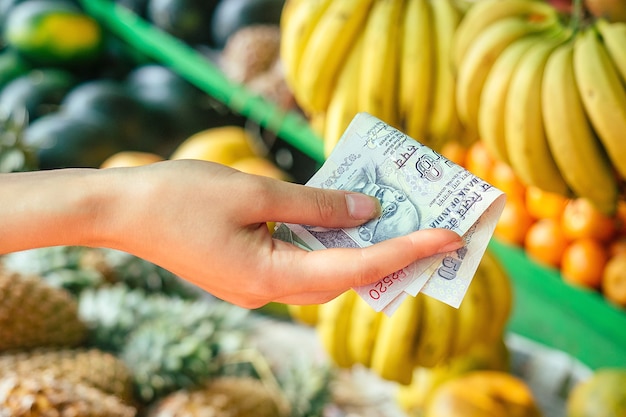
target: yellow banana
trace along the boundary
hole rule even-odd
[[[566,40],[563,33],[555,36],[545,36],[524,54],[512,75],[505,105],[505,136],[509,161],[513,169],[522,181],[528,185],[532,185],[546,191],[568,196],[569,189],[560,172],[549,149],[545,134],[541,106],[541,93],[543,69],[550,54],[558,45]]]
[[[307,305],[294,305],[288,304],[287,309],[290,316],[295,320],[303,324],[310,326],[314,326],[317,324],[318,318],[319,305],[315,304]]]
[[[420,294],[415,298],[422,298],[423,307],[423,311],[419,338],[413,352],[414,365],[429,368],[437,366],[449,360],[452,354],[452,349],[458,326],[457,317],[458,310],[451,306],[432,297]]]
[[[381,320],[384,313],[375,311],[367,302],[360,297],[356,298],[351,319],[350,330],[348,334],[348,349],[354,362],[368,367],[370,366],[373,349],[378,335],[378,331]]]
[[[574,75],[573,60],[573,41],[562,45],[551,54],[544,69],[542,92],[542,108],[547,140],[554,159],[567,183],[576,196],[587,198],[600,210],[609,215],[615,213],[618,196],[618,185],[610,162],[601,144],[592,129],[585,113]]]
[[[626,84],[626,22],[609,22],[603,18],[596,21],[596,26],[602,37],[607,51],[610,57],[621,76],[622,81]]]
[[[299,66],[302,54],[311,34],[322,16],[332,1],[333,0],[287,0],[284,6],[281,15],[280,23],[281,33],[280,56],[282,65],[287,83],[292,87],[295,85],[295,78],[299,72]]]
[[[489,151],[498,159],[509,164],[508,156],[505,139],[504,118],[505,105],[508,89],[512,75],[522,56],[533,44],[541,39],[532,35],[518,39],[507,47],[495,61],[485,80],[480,99],[478,110],[478,134]]]
[[[306,113],[311,113],[326,110],[340,69],[345,62],[345,58],[349,50],[353,46],[358,34],[362,31],[374,0],[344,0],[340,1],[332,1],[317,23],[306,44],[299,65],[298,72],[293,89],[294,94],[299,104]]]
[[[466,354],[479,342],[485,338],[486,329],[488,329],[492,313],[485,274],[484,267],[479,266],[471,282],[460,306],[455,312],[457,323],[456,333],[451,354],[454,357]]]
[[[434,49],[430,6],[428,0],[407,0],[407,3],[404,16],[399,81],[399,114],[406,134],[420,142],[425,141],[426,125],[430,112],[429,108],[432,100],[432,88],[434,68],[433,63]]]
[[[556,19],[557,11],[547,3],[539,1],[527,0],[481,0],[476,2],[468,9],[458,27],[454,37],[454,44],[451,57],[454,68],[458,68],[465,55],[479,34],[490,25],[501,19],[514,16],[530,18],[536,21],[543,19],[547,19],[552,20]]]
[[[506,325],[510,317],[513,301],[513,291],[509,275],[499,260],[491,250],[487,249],[484,254],[478,267],[483,278],[485,290],[487,297],[486,304],[490,305],[484,333],[481,338],[483,343],[490,346],[494,344],[499,344],[503,338]]]
[[[323,138],[324,152],[326,156],[330,155],[335,146],[352,120],[359,110],[358,103],[361,92],[359,88],[360,74],[364,49],[363,44],[363,35],[359,33],[359,37],[353,47],[350,51],[345,64],[341,69],[337,82],[336,87],[332,93],[325,117]]]
[[[610,159],[622,178],[626,178],[626,142],[623,137],[626,130],[626,92],[620,80],[619,76],[597,34],[592,27],[577,36],[574,48],[574,65],[575,75],[584,106],[594,129],[607,152]]]
[[[318,322],[316,326],[316,330],[322,345],[329,356],[338,367],[347,368],[353,365],[352,359],[349,355],[347,347],[348,334],[350,330],[350,326],[353,303],[359,295],[353,290],[348,290],[332,300],[320,305],[318,315]]]
[[[363,41],[366,46],[363,50],[360,73],[360,84],[358,100],[359,104],[359,110],[369,113],[390,125],[398,127],[397,96],[398,88],[397,84],[398,72],[399,43],[401,32],[400,18],[404,8],[404,0],[376,0],[373,5],[365,24]]]
[[[407,297],[391,316],[382,315],[375,344],[372,353],[370,369],[382,378],[406,385],[411,382],[414,368],[412,351],[415,341],[419,338],[422,312],[422,297]]]
[[[435,74],[433,86],[433,99],[427,129],[431,147],[437,151],[444,143],[460,130],[460,124],[456,110],[455,97],[455,81],[450,60],[450,55],[454,33],[461,18],[460,13],[455,7],[450,0],[430,0],[434,28],[435,50],[434,62],[435,66]]]
[[[485,28],[475,39],[473,43],[468,49],[457,69],[456,101],[459,118],[468,129],[476,131],[478,123],[478,116],[481,92],[488,74],[494,63],[507,46],[516,40],[533,33],[539,32],[557,24],[557,20],[547,20],[537,23],[529,20],[525,17],[514,16],[501,19]]]

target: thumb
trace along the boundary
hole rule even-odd
[[[333,228],[338,227],[352,227],[357,226],[380,215],[381,209],[380,202],[374,197],[352,191],[323,189],[292,183],[277,181],[271,181],[271,191],[264,196],[270,200],[260,214],[270,221],[277,221],[298,224],[303,224]]]

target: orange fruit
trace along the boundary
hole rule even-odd
[[[441,147],[440,154],[446,158],[460,166],[465,166],[465,160],[467,152],[467,148],[463,145],[457,141],[448,141]]]
[[[490,174],[494,161],[493,157],[489,153],[487,149],[482,141],[476,141],[468,148],[465,159],[465,168],[473,174],[489,183]]]
[[[609,246],[608,248],[609,256],[614,256],[620,253],[626,253],[626,237],[620,237],[610,241],[608,244]]]
[[[569,201],[564,210],[561,219],[563,230],[567,237],[571,239],[575,239],[585,237],[595,238],[605,242],[611,239],[615,234],[617,226],[617,222],[615,218],[606,215],[599,211],[589,200],[581,198],[577,198]]]
[[[106,160],[101,163],[100,168],[125,167],[132,167],[145,165],[156,162],[162,161],[165,159],[157,154],[151,152],[129,151],[120,151],[108,157]]]
[[[554,193],[545,191],[535,186],[527,186],[525,192],[525,198],[527,209],[531,216],[537,219],[552,218],[557,218],[561,216],[569,200],[564,196]]]
[[[568,246],[569,242],[563,231],[560,223],[557,219],[551,218],[545,218],[537,221],[530,226],[526,234],[524,242],[524,246],[526,253],[530,258],[539,263],[548,266],[559,268],[564,250]]]
[[[513,198],[507,200],[501,215],[495,227],[494,236],[504,242],[518,246],[523,246],[525,237],[528,230],[535,220],[530,215],[526,209],[524,202],[521,199]]]
[[[604,244],[597,240],[592,238],[581,238],[573,241],[565,248],[561,261],[561,274],[564,281],[571,284],[592,289],[599,289],[601,284],[603,271],[608,259],[608,249]]]
[[[601,290],[605,298],[609,301],[621,307],[626,308],[626,253],[621,253],[609,258],[609,259],[604,269],[601,285]]]
[[[616,217],[616,233],[621,236],[626,236],[626,201],[620,200],[617,204],[617,209],[615,217]]]
[[[496,160],[494,162],[489,176],[491,184],[505,193],[506,193],[508,199],[518,199],[523,200],[525,197],[526,187],[517,176],[511,167],[502,161]]]

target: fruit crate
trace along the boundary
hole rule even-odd
[[[600,294],[572,287],[562,281],[558,272],[541,266],[528,259],[523,250],[492,239],[490,247],[500,259],[511,276],[515,294],[514,306],[508,329],[511,333],[520,335],[544,345],[567,353],[592,369],[614,366],[626,367],[626,312],[607,303]],[[283,111],[272,103],[248,91],[242,86],[229,81],[211,61],[199,52],[110,0],[81,0],[86,11],[133,48],[170,67],[182,76],[233,110],[270,131],[287,144],[304,154],[316,165],[324,161],[322,140],[310,129],[306,120],[299,113]]]

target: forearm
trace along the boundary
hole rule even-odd
[[[67,169],[52,171],[42,171],[23,173],[0,174],[0,254],[45,246],[66,245],[97,245],[102,237],[102,219],[107,209],[114,201],[107,201],[107,195],[111,199],[117,198],[116,194],[110,190],[115,186],[107,176],[91,169]]]

